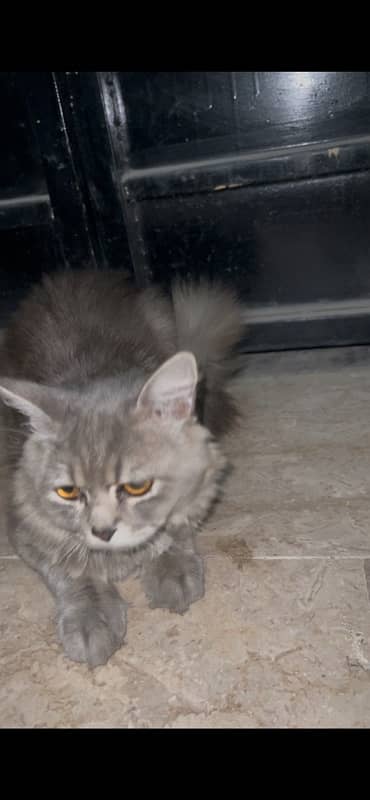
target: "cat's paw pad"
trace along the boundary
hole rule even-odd
[[[86,663],[92,668],[105,664],[113,653],[122,646],[126,630],[126,605],[122,600],[117,598],[114,603],[110,602],[89,608],[75,610],[71,609],[58,617],[58,628],[59,636],[64,648],[65,655],[73,661]]]
[[[187,610],[189,606],[204,595],[204,582],[203,563],[201,557],[197,555],[190,555],[165,553],[156,561],[151,564],[144,577],[144,587],[151,608],[165,608],[181,614]]]

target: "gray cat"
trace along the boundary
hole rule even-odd
[[[242,333],[240,307],[228,290],[206,284],[174,286],[170,298],[155,289],[138,290],[123,273],[78,271],[45,278],[20,305],[5,334],[1,357],[0,395],[7,436],[3,468],[4,496],[9,536],[18,554],[43,578],[56,600],[58,633],[67,657],[94,667],[104,663],[122,643],[126,632],[126,605],[113,584],[133,573],[140,575],[151,607],[164,607],[181,614],[204,593],[203,564],[194,546],[194,534],[218,495],[226,463],[216,439],[230,429],[237,411],[226,387],[236,363],[234,349]]]

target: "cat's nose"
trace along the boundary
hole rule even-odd
[[[99,529],[95,527],[92,527],[92,531],[93,535],[99,538],[104,541],[110,541],[117,529],[115,528],[107,528]]]

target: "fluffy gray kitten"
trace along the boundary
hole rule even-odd
[[[205,284],[174,286],[170,298],[153,289],[138,290],[122,273],[79,271],[45,278],[21,304],[6,332],[1,357],[0,394],[6,433],[3,474],[8,534],[18,554],[42,577],[56,599],[58,634],[68,658],[95,666],[103,664],[122,643],[126,632],[126,605],[113,584],[133,573],[140,575],[151,607],[161,607],[182,613],[204,593],[203,564],[194,546],[194,534],[218,494],[226,463],[216,439],[230,428],[236,412],[226,386],[235,365],[234,350],[242,331],[240,308],[229,290]]]

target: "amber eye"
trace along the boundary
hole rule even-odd
[[[58,488],[55,490],[58,496],[66,500],[75,500],[79,498],[80,494],[80,488],[73,486],[64,486]]]
[[[121,484],[121,488],[130,496],[141,496],[146,494],[151,488],[153,484],[153,480],[148,480],[138,483],[125,483]]]

